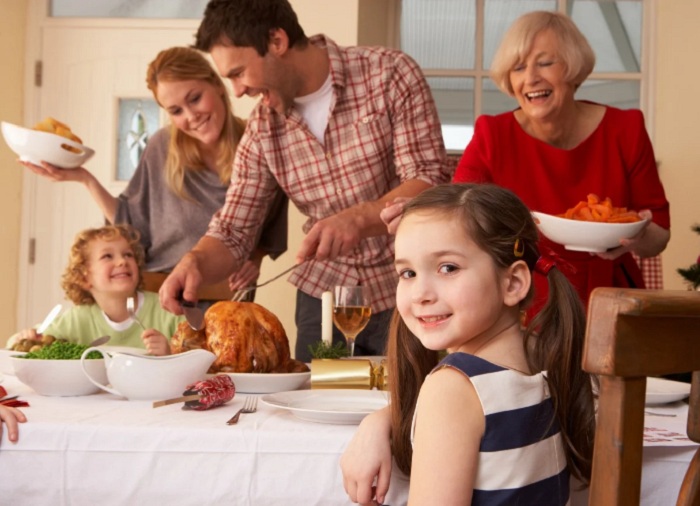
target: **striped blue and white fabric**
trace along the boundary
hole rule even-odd
[[[481,442],[478,468],[471,506],[519,505],[554,506],[567,505],[569,500],[569,480],[563,443],[544,374],[526,375],[520,372],[502,367],[475,356],[463,353],[453,353],[444,358],[435,370],[444,367],[451,367],[462,372],[469,377],[480,399],[485,416],[485,433]]]

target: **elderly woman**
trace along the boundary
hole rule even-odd
[[[669,205],[659,178],[654,154],[640,110],[623,110],[573,98],[575,92],[593,70],[595,57],[586,39],[568,17],[557,12],[535,11],[518,18],[506,34],[491,66],[491,76],[502,91],[517,99],[519,108],[514,111],[495,116],[482,116],[476,121],[474,137],[464,152],[454,176],[454,182],[491,182],[513,190],[531,209],[552,214],[561,213],[593,193],[602,198],[609,197],[615,206],[641,211],[652,220],[636,237],[623,240],[618,248],[596,255],[569,251],[544,239],[544,243],[576,268],[568,275],[585,303],[592,288],[600,286],[645,287],[640,270],[630,251],[641,257],[655,256],[664,250],[670,237]],[[547,291],[545,279],[536,279],[539,307],[546,299]]]
[[[630,252],[643,257],[654,256],[663,251],[670,237],[669,205],[659,178],[654,155],[641,112],[637,110],[623,110],[573,98],[575,92],[593,70],[595,57],[586,39],[567,16],[554,12],[536,11],[519,17],[505,35],[491,66],[492,78],[504,92],[516,98],[520,107],[514,111],[495,116],[481,116],[476,122],[474,136],[464,152],[454,175],[454,182],[490,182],[511,189],[533,210],[557,215],[585,198],[590,193],[610,198],[615,206],[641,210],[652,222],[635,237],[622,241],[619,247],[603,253],[593,254],[569,251],[544,239],[542,246],[549,247],[575,267],[576,272],[565,272],[585,302],[592,289],[598,286],[644,286],[640,270]],[[364,504],[382,503],[388,490],[391,467],[390,435],[392,428],[388,409],[383,409],[365,418],[341,460],[345,488],[352,500]],[[537,298],[532,311],[541,307],[549,292],[544,276],[534,276]],[[400,202],[385,209],[381,217],[395,231],[402,206]]]

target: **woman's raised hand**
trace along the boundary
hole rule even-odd
[[[71,181],[84,183],[89,176],[89,172],[84,167],[80,167],[73,169],[63,169],[43,161],[40,166],[24,161],[20,161],[19,163],[27,168],[32,172],[40,176],[55,182]]]

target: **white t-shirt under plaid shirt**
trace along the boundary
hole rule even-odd
[[[310,43],[327,48],[333,91],[330,119],[322,143],[310,132],[298,111],[292,108],[285,117],[260,102],[252,112],[237,152],[231,182],[224,207],[212,218],[207,234],[222,241],[240,262],[249,256],[275,190],[279,186],[308,219],[303,227],[305,233],[318,221],[359,203],[378,199],[405,181],[417,179],[433,184],[450,182],[452,174],[447,162],[438,116],[428,85],[418,65],[408,56],[396,50],[378,47],[340,47],[322,34],[310,38]],[[332,286],[361,284],[371,287],[373,312],[395,307],[396,276],[393,266],[393,235],[365,238],[351,254],[331,261],[310,260],[295,270],[288,280],[304,293],[318,298]]]

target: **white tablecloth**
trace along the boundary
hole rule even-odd
[[[2,385],[12,394],[18,394],[32,406],[23,409],[30,421],[20,426],[20,441],[15,445],[6,440],[6,430],[0,443],[0,505],[126,505],[157,504],[188,505],[349,505],[338,463],[341,455],[357,427],[353,425],[334,425],[301,421],[288,412],[259,404],[258,413],[243,415],[236,426],[224,424],[241,405],[244,394],[222,407],[200,412],[182,410],[179,404],[153,409],[150,402],[130,401],[105,393],[81,397],[39,397],[12,376],[5,375]],[[646,447],[642,492],[644,506],[674,504],[683,475],[696,447]],[[405,503],[407,481],[394,473],[387,503],[393,506]],[[573,504],[585,504],[580,494],[572,499]]]

